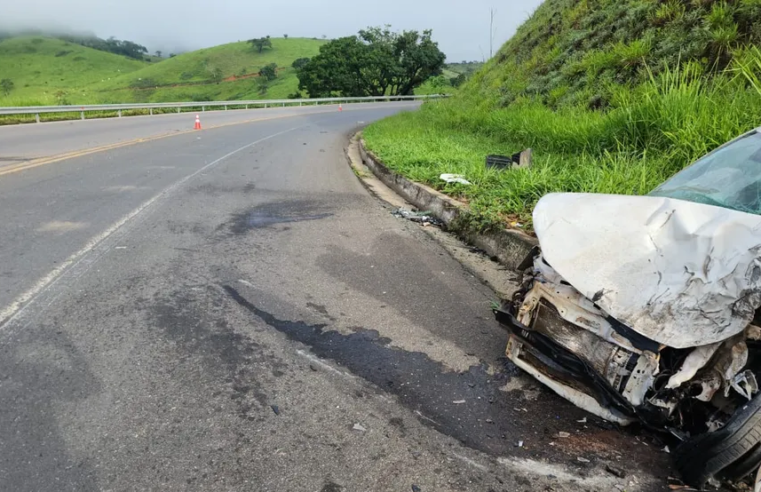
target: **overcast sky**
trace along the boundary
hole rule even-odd
[[[354,34],[360,29],[370,26],[390,24],[394,30],[412,29],[416,30],[433,29],[435,38],[451,62],[466,60],[480,60],[489,55],[489,13],[491,8],[496,9],[494,51],[502,44],[542,1],[535,0],[386,0],[379,2],[364,2],[353,0],[293,0],[289,1],[223,0],[0,0],[0,27],[52,27],[91,31],[103,38],[113,36],[138,42],[153,50],[184,51],[263,36],[319,37],[325,35],[331,38]]]

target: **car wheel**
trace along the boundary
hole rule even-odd
[[[714,479],[737,480],[746,476],[758,468],[761,463],[761,397],[757,396],[745,405],[737,409],[724,426],[715,432],[703,434],[682,443],[674,452],[676,465],[686,483],[694,487],[701,488]]]

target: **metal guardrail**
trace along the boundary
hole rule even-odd
[[[178,114],[184,108],[201,108],[202,112],[209,108],[224,108],[233,107],[249,109],[251,107],[295,106],[314,105],[329,103],[341,104],[346,103],[437,99],[448,96],[442,95],[426,95],[424,96],[388,96],[300,99],[219,101],[156,103],[138,103],[94,105],[38,106],[0,107],[0,115],[14,115],[35,114],[38,123],[40,119],[40,114],[57,113],[80,113],[80,118],[85,120],[85,113],[95,111],[115,111],[120,118],[124,110],[148,110],[152,115],[154,109],[177,109]]]

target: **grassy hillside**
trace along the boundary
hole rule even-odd
[[[699,156],[740,133],[759,125],[761,110],[761,54],[756,47],[761,41],[761,0],[745,0],[723,3],[706,0],[685,1],[627,0],[546,0],[497,54],[450,100],[427,105],[419,113],[409,113],[374,124],[365,131],[368,144],[391,166],[417,180],[426,182],[470,202],[475,212],[472,220],[482,228],[510,224],[530,227],[530,212],[540,196],[553,191],[566,191],[644,194]],[[528,147],[535,149],[532,169],[502,172],[485,169],[484,156],[494,153],[511,154]],[[463,173],[474,185],[444,185],[437,178],[443,172]]]
[[[297,91],[298,83],[295,71],[290,65],[297,59],[316,55],[324,41],[301,38],[278,39],[272,38],[272,49],[264,49],[261,54],[252,49],[251,45],[245,42],[232,43],[186,53],[143,68],[112,80],[90,86],[102,101],[155,102],[185,100],[200,100],[284,98]],[[279,66],[278,79],[270,83],[264,93],[256,76],[261,68],[273,62]],[[218,69],[224,79],[218,83],[212,80],[213,72]]]
[[[163,102],[185,100],[259,99],[284,98],[297,91],[298,83],[295,70],[290,66],[298,58],[315,56],[325,41],[299,38],[272,39],[272,48],[257,54],[246,42],[231,43],[187,53],[150,63],[138,61],[49,38],[33,37],[19,37],[0,41],[0,79],[10,78],[16,86],[8,98],[0,95],[0,106],[29,103],[57,104],[59,100],[74,104],[137,102]],[[263,88],[256,76],[260,68],[273,62],[279,66],[278,78]],[[212,75],[216,69],[220,69],[223,80],[215,82]]]
[[[0,79],[9,79],[14,83],[15,89],[6,97],[0,92],[0,105],[33,104],[58,104],[65,98],[86,98],[91,97],[89,86],[144,68],[148,63],[62,41],[58,39],[39,36],[24,36],[0,40]],[[69,94],[64,96],[61,91]]]

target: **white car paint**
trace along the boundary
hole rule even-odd
[[[761,302],[761,217],[724,208],[662,197],[563,193],[547,195],[540,200],[534,211],[534,225],[546,261],[568,282],[607,313],[649,339],[674,348],[691,348],[720,342],[741,332],[748,326]]]

